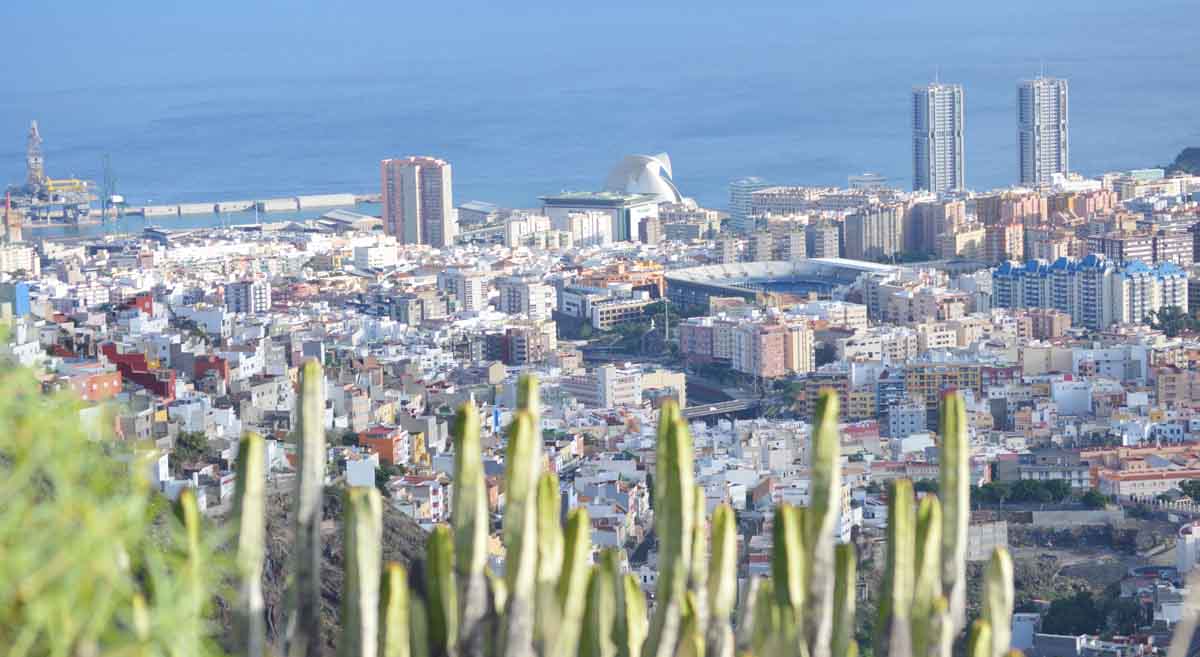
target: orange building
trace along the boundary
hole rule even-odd
[[[397,465],[408,463],[410,450],[409,434],[402,429],[394,427],[376,426],[359,433],[358,440],[360,446],[365,447],[378,454],[382,464]]]

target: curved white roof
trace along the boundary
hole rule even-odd
[[[665,152],[655,155],[628,155],[612,169],[605,183],[605,191],[653,195],[661,202],[679,203],[685,200],[673,182],[670,158]]]

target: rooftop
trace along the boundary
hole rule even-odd
[[[646,203],[658,203],[657,196],[650,194],[637,194],[609,191],[594,192],[584,191],[565,191],[556,194],[539,197],[544,204],[563,205],[578,203],[604,205],[610,205],[616,203],[627,205]]]

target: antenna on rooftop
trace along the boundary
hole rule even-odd
[[[940,84],[940,66],[936,65],[935,66],[935,84]]]

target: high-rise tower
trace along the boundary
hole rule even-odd
[[[1017,109],[1019,164],[1019,181],[1025,185],[1037,185],[1049,183],[1055,173],[1066,173],[1069,169],[1068,86],[1066,79],[1040,77],[1023,81],[1018,86]]]
[[[405,244],[425,244],[440,248],[452,245],[457,234],[457,215],[453,205],[451,165],[446,161],[429,157],[410,157],[383,160],[381,164],[383,215],[385,232]]]
[[[940,193],[964,189],[964,96],[962,85],[936,82],[925,86],[914,87],[912,97],[912,125],[913,189]]]

